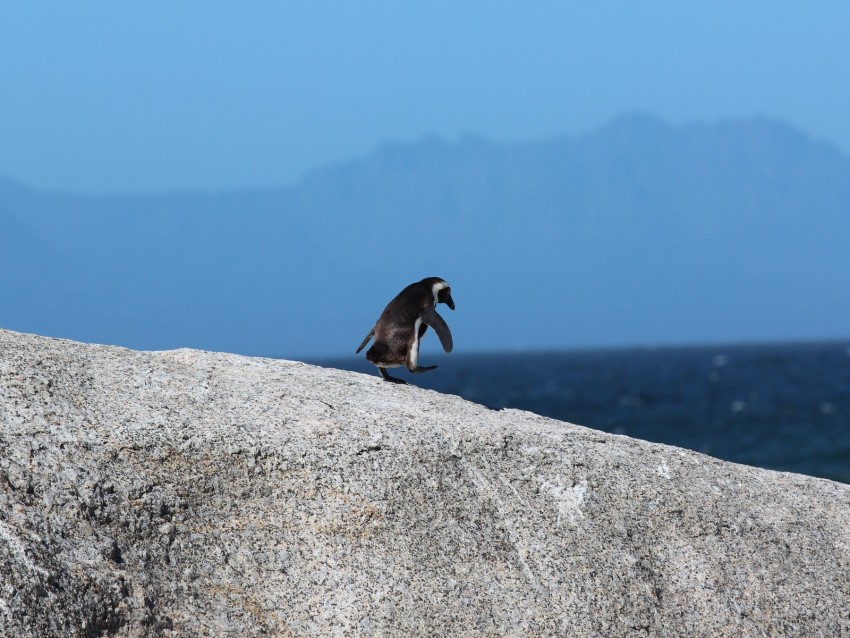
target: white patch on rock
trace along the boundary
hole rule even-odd
[[[564,518],[568,518],[573,525],[577,525],[579,519],[585,518],[580,508],[585,499],[587,488],[587,480],[582,480],[568,488],[564,485],[562,477],[558,476],[556,481],[545,480],[541,482],[541,488],[547,491],[554,497],[558,514],[557,525],[560,526]]]
[[[660,476],[667,479],[671,479],[671,474],[668,466],[665,459],[662,459],[661,463],[656,469],[656,473]]]

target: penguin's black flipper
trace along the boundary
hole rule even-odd
[[[406,384],[405,380],[395,377],[391,376],[386,370],[386,368],[378,367],[379,371],[383,379],[386,381],[399,384]]]
[[[356,354],[360,352],[367,344],[369,341],[373,336],[375,331],[374,328],[373,328],[366,337],[355,352]]]
[[[434,329],[438,337],[445,352],[448,353],[452,351],[453,347],[453,341],[451,333],[447,325],[441,316],[432,307],[422,312],[421,318],[423,322]]]
[[[437,365],[433,365],[429,366],[424,366],[420,367],[418,366],[410,371],[413,373],[420,373],[432,370],[438,367]]]

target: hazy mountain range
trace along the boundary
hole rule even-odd
[[[381,146],[368,155],[316,171],[290,187],[239,192],[109,196],[43,192],[0,178],[0,327],[140,348],[198,347],[256,354],[293,356],[352,353],[389,299],[407,283],[434,274],[450,281],[458,309],[441,311],[454,331],[456,351],[633,344],[850,337],[850,157],[782,122],[759,118],[673,126],[651,116],[631,114],[587,134],[502,145],[471,137],[451,142],[436,138]]]

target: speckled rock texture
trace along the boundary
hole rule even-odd
[[[850,486],[731,464],[688,451],[607,434],[513,410],[493,411],[453,396],[380,382],[379,377],[319,368],[300,363],[195,351],[139,352],[0,331],[0,636],[712,636],[850,636]]]

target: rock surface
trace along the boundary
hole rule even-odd
[[[380,382],[379,377],[318,368],[300,363],[195,351],[139,352],[0,331],[0,636],[850,636],[850,485],[726,463],[689,451],[607,434],[513,410],[493,411],[453,396]]]

